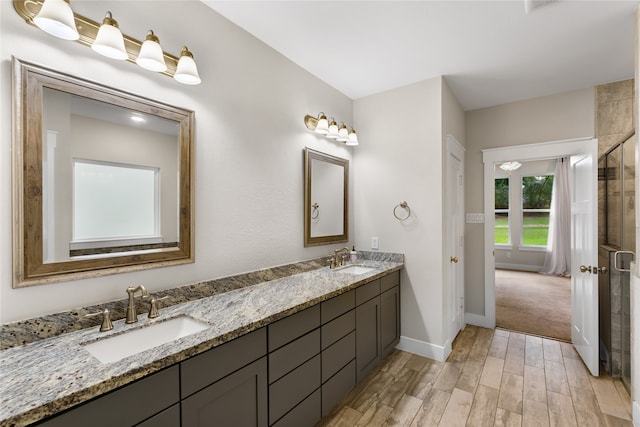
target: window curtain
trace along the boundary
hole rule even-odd
[[[545,261],[541,271],[542,274],[569,276],[571,273],[571,249],[570,245],[571,233],[571,203],[569,179],[569,157],[557,158],[555,169],[555,175],[552,190],[552,198],[550,208],[549,233]]]

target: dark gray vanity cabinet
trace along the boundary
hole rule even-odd
[[[322,387],[322,416],[327,415],[337,402],[356,385],[356,342],[355,289],[348,292],[321,303],[321,307]]]
[[[235,426],[267,427],[268,404],[267,389],[266,328],[262,328],[203,353],[181,362],[181,426],[186,427]]]
[[[268,329],[269,369],[269,424],[276,427],[293,426],[302,427],[315,425],[321,418],[321,402],[320,389],[321,383],[320,328],[320,304],[311,307],[269,325]]]
[[[381,278],[380,313],[380,328],[381,356],[384,357],[394,349],[399,342],[400,338],[400,272],[398,271]]]
[[[93,426],[116,427],[120,426],[159,427],[245,426],[250,427],[313,427],[398,344],[400,333],[400,273],[396,271],[282,319],[111,392],[42,422],[45,427]]]
[[[78,407],[44,421],[39,425],[45,427],[67,427],[80,426],[113,427],[127,427],[137,425],[148,427],[176,426],[180,424],[179,413],[176,409],[180,398],[179,393],[179,369],[177,365],[160,371],[126,386],[90,401]]]
[[[400,335],[400,304],[399,285],[400,281],[399,272],[394,272],[386,276],[356,288],[356,350],[357,382],[361,381],[381,360],[388,353],[398,344]]]

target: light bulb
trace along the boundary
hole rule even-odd
[[[359,145],[359,144],[356,132],[354,129],[350,129],[352,130],[349,133],[349,139],[346,143],[346,145],[352,146],[356,146]]]
[[[164,60],[164,55],[157,36],[153,32],[151,29],[147,34],[146,38],[141,47],[140,52],[136,60],[136,63],[143,68],[156,72],[163,72],[168,69]]]
[[[67,40],[79,40],[79,34],[76,28],[74,14],[68,2],[64,0],[45,0],[38,14],[33,19],[34,24],[47,33],[56,37]]]
[[[349,139],[349,133],[347,128],[345,124],[343,123],[342,123],[338,131],[338,136],[337,141],[340,142],[344,142],[346,143]]]
[[[336,122],[333,118],[329,125],[328,132],[326,136],[329,138],[333,139],[337,139],[339,135],[338,132],[338,127]]]
[[[123,36],[118,27],[118,24],[116,20],[112,18],[111,12],[107,12],[102,24],[99,29],[96,38],[91,46],[93,50],[102,55],[107,57],[119,60],[124,60],[128,58],[128,55],[125,46]]]
[[[181,54],[174,77],[175,80],[181,83],[189,85],[196,85],[201,83],[201,82],[193,56],[186,46],[183,46],[181,50]]]
[[[318,117],[318,121],[315,130],[315,132],[319,134],[326,135],[328,132],[328,121],[326,116],[321,112]]]

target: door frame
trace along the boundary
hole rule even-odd
[[[596,139],[592,137],[571,139],[488,149],[482,150],[484,166],[484,262],[485,305],[484,326],[491,329],[495,329],[496,323],[495,294],[495,271],[494,242],[493,236],[495,224],[494,211],[495,188],[493,183],[494,177],[494,164],[508,161],[529,161],[563,157],[586,153],[585,144]]]

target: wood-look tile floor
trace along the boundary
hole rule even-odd
[[[446,362],[439,362],[396,349],[317,425],[324,427],[387,426],[569,426],[631,426],[631,400],[621,381],[605,376],[595,377],[591,376],[571,344],[498,329],[494,330],[468,326],[454,340],[452,353]]]

